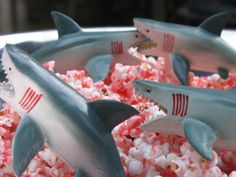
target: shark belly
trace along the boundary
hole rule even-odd
[[[59,110],[53,110],[54,105],[43,100],[38,107],[39,108],[31,112],[32,117],[34,117],[36,122],[42,127],[44,134],[45,132],[46,143],[50,149],[62,158],[76,170],[80,170],[80,169],[90,177],[105,177],[107,176],[104,172],[105,165],[99,160],[102,159],[102,155],[99,152],[100,149],[96,148],[97,147],[95,143],[91,142],[90,137],[86,135],[80,127],[74,125],[66,116],[68,116]],[[39,110],[45,110],[45,115],[38,117],[42,112],[39,115]],[[55,115],[51,118],[50,115]]]

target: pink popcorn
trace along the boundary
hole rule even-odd
[[[229,177],[236,177],[236,171],[234,171],[230,173]]]
[[[43,64],[43,66],[49,70],[49,71],[54,72],[55,62],[56,61],[50,61]]]
[[[132,117],[114,128],[112,134],[116,143],[127,177],[171,177],[182,176],[186,177],[193,176],[203,176],[210,177],[217,176],[226,177],[227,173],[231,177],[236,176],[236,153],[229,151],[221,151],[217,153],[213,150],[213,159],[210,163],[206,161],[186,142],[185,138],[174,135],[166,135],[159,133],[154,133],[142,132],[140,125],[147,119],[159,118],[165,116],[164,112],[159,110],[158,106],[151,102],[135,94],[132,84],[132,80],[145,79],[156,81],[175,83],[175,79],[167,76],[165,69],[165,59],[160,57],[157,61],[151,57],[147,58],[133,51],[132,52],[144,61],[138,66],[130,66],[117,64],[111,69],[109,74],[105,80],[94,83],[84,70],[74,70],[68,71],[64,74],[55,74],[83,95],[90,101],[101,99],[115,99],[129,104],[139,110],[140,114]],[[20,118],[20,117],[8,104],[4,104],[4,108],[0,113],[0,176],[14,176],[11,161],[11,149],[12,139]],[[47,176],[66,177],[73,177],[74,171],[50,150],[45,146],[31,162],[28,167],[23,176],[26,177],[43,177]],[[236,76],[231,75],[228,79],[224,80],[217,73],[208,77],[198,77],[189,72],[189,86],[213,89],[228,90],[236,84]],[[52,61],[43,65],[52,72],[56,63]]]
[[[135,176],[140,175],[143,173],[143,163],[141,161],[137,160],[131,160],[128,164],[128,171],[131,176]]]

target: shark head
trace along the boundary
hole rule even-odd
[[[155,102],[159,107],[162,110],[168,115],[169,115],[171,110],[172,110],[172,95],[171,93],[166,91],[167,89],[164,85],[162,86],[163,83],[154,82],[145,80],[135,80],[137,81],[133,81],[133,85],[137,94],[139,94],[147,99]]]
[[[160,46],[157,41],[158,36],[156,33],[155,29],[155,25],[156,21],[148,19],[140,18],[134,18],[134,25],[137,29],[141,35],[142,37],[143,35],[144,40],[143,40],[135,46],[138,48],[138,51],[144,54],[149,54],[149,52],[158,50]]]
[[[36,86],[31,80],[31,79],[27,73],[28,69],[31,64],[29,57],[26,53],[17,48],[12,45],[7,44],[4,49],[1,61],[2,60],[3,69],[6,75],[5,76],[5,80],[0,83],[0,98],[4,100],[6,102],[12,105],[19,111],[20,111],[17,107],[17,103],[21,100],[22,96],[27,89],[30,84],[31,88],[35,88]]]

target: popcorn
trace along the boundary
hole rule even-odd
[[[141,161],[137,160],[132,160],[129,162],[129,166],[128,170],[130,175],[132,176],[141,175],[143,172],[143,163]]]
[[[84,70],[74,70],[68,71],[64,74],[57,73],[55,74],[83,95],[90,101],[101,99],[112,99],[121,101],[131,105],[141,113],[132,117],[114,128],[112,134],[117,146],[124,169],[126,173],[127,177],[174,177],[179,176],[190,177],[188,176],[197,177],[201,176],[212,177],[236,177],[236,153],[224,150],[217,152],[213,151],[213,159],[210,163],[205,160],[189,145],[184,138],[176,135],[166,135],[159,133],[142,132],[140,126],[146,119],[160,118],[166,115],[159,109],[157,105],[135,94],[132,84],[132,80],[145,79],[156,81],[169,82],[174,83],[174,79],[167,76],[165,69],[165,59],[160,57],[157,61],[152,57],[147,58],[133,51],[132,52],[136,55],[142,58],[143,62],[138,66],[128,66],[120,64],[116,64],[111,70],[108,76],[105,80],[94,83]],[[11,158],[11,149],[12,139],[18,123],[19,123],[20,117],[8,104],[4,104],[4,108],[0,113],[0,176],[14,176],[13,173]],[[64,177],[73,177],[75,171],[61,159],[54,154],[48,147],[44,147],[31,162],[23,176],[26,177],[43,177],[47,176]],[[208,77],[199,77],[194,75],[194,73],[189,73],[190,86],[213,89],[228,90],[236,84],[236,76],[231,76],[226,80],[221,79],[218,74],[214,74]],[[43,65],[53,73],[55,62],[52,61]]]

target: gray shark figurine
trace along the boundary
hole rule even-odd
[[[86,68],[92,77],[94,81],[98,81],[104,79],[108,73],[111,65],[112,59],[114,59],[113,62],[117,62],[130,65],[135,65],[140,63],[139,59],[131,55],[128,51],[130,47],[138,42],[144,38],[138,33],[136,29],[125,31],[116,31],[110,32],[106,31],[102,32],[86,32],[81,29],[77,23],[67,16],[61,13],[53,11],[52,15],[54,22],[58,31],[59,39],[56,41],[40,49],[32,54],[33,57],[41,63],[52,59],[56,61],[55,71],[64,72],[69,69],[73,69],[75,68],[82,69]]]
[[[176,75],[181,83],[187,85],[188,83],[188,73],[190,69],[207,72],[217,72],[217,70],[223,79],[227,78],[229,73],[236,73],[236,50],[224,41],[220,36],[221,32],[227,21],[231,16],[231,12],[222,12],[208,18],[198,27],[193,27],[182,25],[160,22],[152,20],[139,18],[134,18],[134,23],[140,33],[146,36],[148,39],[137,45],[139,48],[139,52],[148,55],[161,56],[166,58],[166,71],[173,75],[172,67]]]
[[[153,101],[158,104],[160,108],[166,112],[166,116],[161,118],[155,118],[146,122],[142,125],[142,129],[146,131],[161,132],[159,133],[174,134],[184,136],[200,155],[207,160],[212,160],[212,153],[213,145],[218,148],[223,149],[236,150],[236,116],[235,118],[236,111],[235,106],[236,108],[236,86],[229,91],[223,91],[190,87],[186,86],[180,86],[143,80],[133,81],[133,85],[137,93]]]
[[[43,147],[45,143],[75,169],[78,170],[77,177],[126,177],[113,139],[110,132],[116,125],[133,115],[138,113],[134,108],[118,101],[106,100],[102,100],[90,102],[68,85],[51,73],[45,69],[30,56],[26,53],[11,45],[7,45],[3,52],[3,64],[7,74],[8,82],[0,84],[0,94],[2,99],[12,105],[23,116],[17,128],[13,142],[13,168],[16,175],[21,176],[31,160],[39,150]]]

